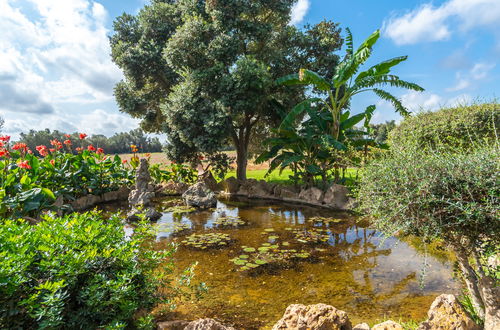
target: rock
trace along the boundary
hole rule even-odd
[[[374,330],[404,330],[402,326],[399,324],[391,320],[389,320],[382,323],[376,325],[371,329]]]
[[[234,328],[225,326],[213,319],[208,318],[206,319],[201,319],[190,322],[184,329],[185,330],[234,330]]]
[[[215,191],[220,191],[221,189],[220,185],[218,184],[211,171],[206,171],[206,172],[202,174],[200,178],[202,180],[199,180],[205,183],[205,184],[210,190]]]
[[[189,321],[180,320],[177,320],[173,321],[169,321],[161,322],[157,323],[157,329],[160,330],[183,330],[189,323]]]
[[[102,195],[102,200],[103,202],[107,202],[125,200],[127,199],[130,193],[130,189],[128,187],[124,186],[118,189],[119,190],[107,192]]]
[[[190,187],[186,183],[169,181],[168,183],[159,186],[158,193],[168,196],[174,196],[181,195]]]
[[[288,199],[297,200],[299,199],[297,191],[292,187],[282,186],[284,187],[280,187],[279,192],[279,197],[283,199]]]
[[[270,189],[266,181],[262,180],[260,181],[254,182],[253,181],[251,185],[249,185],[247,189],[249,198],[260,198],[262,199],[269,198],[273,197],[270,192]]]
[[[310,187],[312,188],[307,188],[302,190],[299,195],[299,199],[300,199],[307,203],[312,204],[322,204],[322,202],[323,192],[319,189],[315,187]]]
[[[100,196],[97,196],[89,194],[90,195],[83,196],[77,199],[70,203],[70,204],[75,211],[82,211],[87,209],[103,201]]]
[[[348,195],[350,192],[348,188],[342,185],[334,184],[329,187],[325,193],[324,197],[323,202],[326,206],[336,209],[342,210],[346,210],[346,207],[349,201]]]
[[[462,330],[479,330],[480,328],[467,314],[459,303],[454,295],[448,294],[444,294],[437,297],[432,304],[428,312],[428,319],[419,325],[418,330],[435,330],[439,329]]]
[[[241,184],[240,183],[237,179],[233,177],[230,177],[224,181],[223,184],[223,190],[227,193],[232,194],[236,194],[238,191]]]
[[[140,220],[140,215],[144,215],[144,218],[149,221],[156,221],[162,217],[162,213],[161,213],[157,211],[152,207],[148,207],[144,209],[140,209],[134,208],[130,211],[127,214],[127,219],[126,217],[127,222],[136,222]]]
[[[204,182],[198,182],[190,187],[187,191],[182,194],[182,198],[185,200],[186,205],[204,209],[216,207],[217,203],[217,200],[214,193],[206,186]]]
[[[154,187],[151,183],[151,178],[149,172],[149,166],[147,160],[143,158],[140,160],[140,164],[137,170],[136,174],[136,178],[135,189],[130,192],[128,199],[130,205],[135,206],[137,205],[142,206],[146,206],[150,205],[151,201],[155,196],[155,191]]]
[[[360,323],[362,324],[359,324],[353,327],[352,330],[370,330],[370,329],[369,325],[365,323]]]
[[[283,329],[306,330],[351,330],[352,326],[346,312],[337,309],[332,306],[324,304],[319,304],[306,306],[301,304],[295,304],[288,306],[282,318],[273,326],[273,330]]]

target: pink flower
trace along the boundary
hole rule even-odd
[[[18,162],[17,165],[19,168],[30,169],[31,169],[31,167],[29,163],[27,162],[29,161],[20,161],[22,162]]]
[[[82,140],[86,138],[87,136],[88,135],[84,133],[80,133],[79,136],[80,139]]]
[[[95,151],[96,150],[94,146],[92,145],[90,145],[86,148],[90,151]]]

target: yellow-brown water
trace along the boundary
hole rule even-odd
[[[457,286],[452,279],[451,263],[445,257],[422,253],[421,245],[416,247],[394,238],[383,239],[379,233],[357,222],[355,217],[345,213],[338,213],[327,210],[261,201],[241,201],[220,201],[216,210],[193,213],[181,216],[174,216],[170,213],[165,213],[158,223],[160,229],[168,227],[177,222],[186,224],[193,229],[178,237],[172,237],[169,231],[159,231],[158,244],[168,244],[172,241],[181,241],[185,235],[196,233],[223,232],[230,235],[235,241],[226,248],[200,251],[181,246],[176,253],[176,266],[182,269],[197,261],[195,282],[205,282],[209,289],[202,300],[178,305],[177,319],[193,319],[203,317],[211,317],[241,329],[270,328],[282,315],[288,305],[296,303],[307,304],[325,303],[347,312],[353,323],[360,322],[372,323],[387,318],[399,320],[424,320],[428,309],[436,295],[457,291]],[[242,254],[241,246],[258,247],[269,239],[262,233],[265,228],[273,228],[280,241],[290,233],[284,229],[309,227],[307,219],[314,216],[342,218],[346,221],[329,225],[328,232],[330,238],[327,244],[322,245],[318,257],[300,262],[288,268],[264,269],[249,273],[238,271],[238,267],[230,260]],[[222,215],[241,217],[249,225],[234,229],[213,229],[213,221]],[[294,242],[297,249],[313,250],[318,247]]]

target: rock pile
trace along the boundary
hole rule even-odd
[[[187,189],[182,195],[183,200],[187,206],[191,206],[202,209],[206,209],[216,207],[217,201],[215,194],[210,190],[204,182],[198,182]]]
[[[130,205],[132,209],[127,215],[127,221],[135,221],[139,220],[139,214],[144,214],[146,218],[151,221],[156,221],[161,217],[161,213],[157,212],[151,205],[152,200],[155,196],[155,187],[151,182],[151,178],[149,172],[149,166],[146,159],[141,159],[136,174],[136,179],[135,188],[130,193],[128,199]]]

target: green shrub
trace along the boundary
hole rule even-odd
[[[362,177],[359,192],[360,207],[372,216],[374,226],[388,235],[417,235],[427,239],[440,238],[453,249],[476,310],[481,318],[486,315],[485,325],[489,323],[487,310],[495,307],[490,305],[494,298],[483,296],[484,292],[495,292],[494,288],[500,284],[499,270],[488,262],[488,257],[500,253],[500,166],[499,157],[500,151],[497,144],[463,153],[419,151],[393,152],[367,166]]]
[[[484,140],[496,140],[498,135],[500,135],[500,104],[496,103],[491,103],[443,109],[435,112],[424,112],[404,119],[403,122],[389,133],[389,144],[393,150],[426,149],[446,148],[452,150],[460,149],[467,150],[474,148],[479,144],[489,143]]]
[[[117,216],[105,221],[98,212],[74,214],[59,218],[47,216],[40,224],[33,226],[21,220],[4,220],[0,225],[0,328],[45,328],[92,329],[108,326],[131,326],[136,322],[141,322],[140,314],[158,302],[169,302],[173,297],[159,291],[161,285],[163,292],[172,292],[168,274],[172,273],[172,249],[156,251],[152,248],[152,230],[145,224],[139,224],[131,238],[125,237],[122,223]],[[160,263],[164,266],[162,270],[158,270]]]

